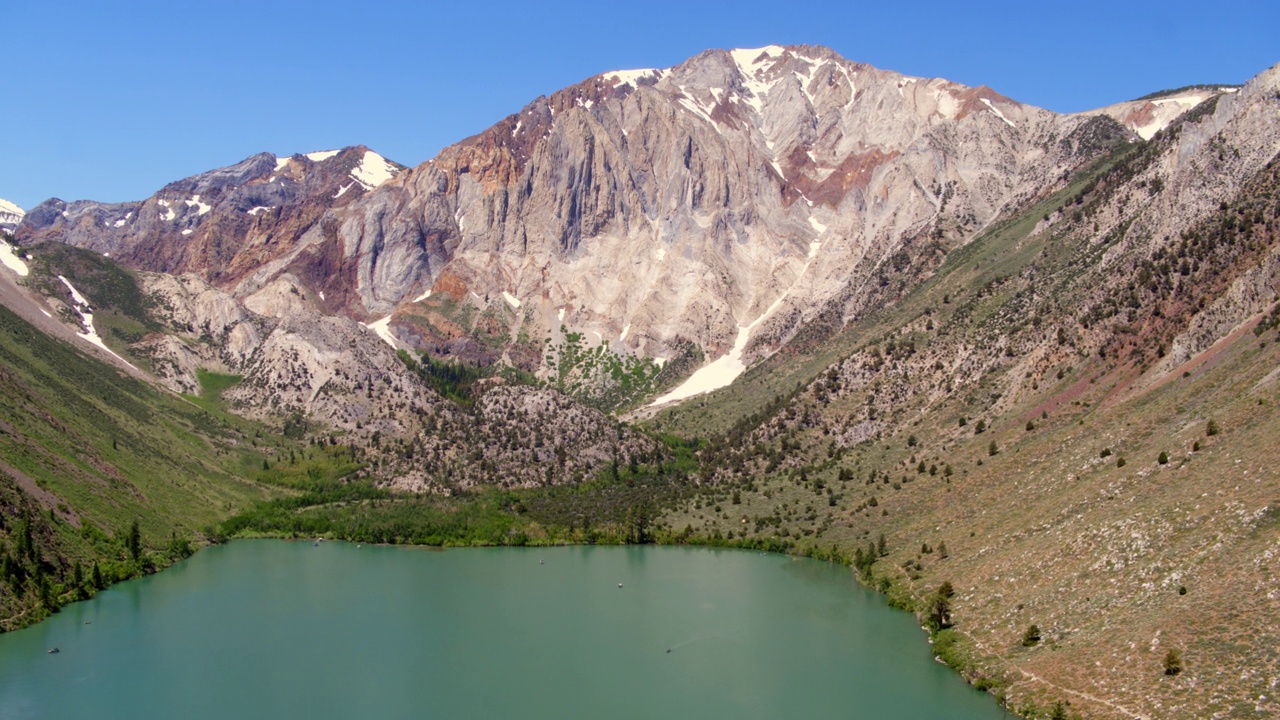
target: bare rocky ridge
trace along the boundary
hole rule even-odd
[[[145,201],[111,204],[83,201],[69,203],[53,198],[32,209],[16,235],[25,243],[54,239],[106,254],[134,268],[167,273],[195,273],[220,286],[231,282],[292,248],[296,238],[316,223],[328,209],[347,205],[399,171],[399,167],[364,147],[352,148],[281,158],[263,152],[237,164],[172,183]]]
[[[543,328],[554,335],[559,323],[627,351],[665,359],[690,340],[712,358],[728,353],[743,328],[754,327],[745,359],[777,348],[836,297],[846,318],[864,308],[867,278],[897,252],[936,239],[959,245],[1011,203],[1024,200],[1087,159],[1068,138],[1087,122],[1018,104],[988,89],[907,77],[850,62],[821,47],[772,47],[751,51],[709,51],[674,68],[644,74],[606,73],[536,102],[487,131],[450,149],[334,217],[335,238],[312,232],[310,242],[338,244],[356,264],[354,284],[362,305],[377,317],[430,287],[482,308],[509,295],[540,317],[557,317]]]
[[[1173,119],[1170,113],[1210,90],[1151,101],[1161,112],[1116,106],[1091,115],[1063,116],[1015,102],[987,88],[901,75],[846,60],[825,47],[771,46],[753,50],[711,50],[670,69],[608,72],[536,101],[491,128],[367,193],[344,180],[360,147],[315,164],[299,155],[277,171],[272,156],[256,156],[235,167],[175,184],[140,206],[48,203],[36,210],[19,235],[28,241],[47,236],[109,253],[134,266],[169,272],[195,272],[243,297],[259,293],[284,273],[318,299],[320,308],[364,321],[385,320],[389,335],[430,352],[484,364],[504,361],[551,379],[563,370],[546,358],[564,340],[562,327],[611,352],[662,362],[690,351],[738,369],[788,344],[803,327],[818,322],[829,334],[883,299],[883,269],[910,263],[925,268],[972,237],[1000,214],[1042,193],[1125,137],[1122,126],[1100,122],[1109,115],[1144,133]],[[427,313],[411,308],[430,291],[448,303]],[[212,222],[201,223],[203,204],[213,203]],[[235,201],[211,200],[222,186]]]

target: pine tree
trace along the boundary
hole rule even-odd
[[[140,560],[142,551],[141,544],[140,529],[138,521],[135,519],[131,526],[127,540],[127,548],[131,558],[135,561]]]
[[[1040,642],[1042,638],[1040,630],[1036,624],[1031,624],[1024,633],[1022,640],[1022,645],[1028,647],[1034,646]]]
[[[951,626],[951,601],[954,596],[954,589],[950,581],[944,581],[933,594],[929,602],[929,625],[932,630],[937,631]]]

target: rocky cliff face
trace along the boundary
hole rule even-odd
[[[217,284],[229,283],[292,248],[295,240],[332,208],[345,206],[393,176],[400,168],[365,147],[350,148],[281,158],[263,152],[234,165],[172,183],[145,201],[109,204],[51,199],[34,208],[18,231],[19,240],[27,243],[53,239],[104,253],[134,268],[167,273],[196,273]]]
[[[343,257],[349,264],[347,286],[369,312],[379,316],[431,288],[479,309],[506,302],[554,338],[561,323],[620,351],[667,359],[691,341],[711,359],[736,351],[745,362],[779,346],[833,302],[842,320],[863,310],[878,269],[891,262],[911,262],[964,242],[1008,206],[1034,195],[1092,156],[1079,139],[1089,125],[1087,118],[1066,118],[1012,101],[988,89],[898,75],[846,60],[822,47],[771,47],[747,51],[708,51],[673,69],[606,73],[537,101],[480,135],[465,141],[332,217],[333,232],[313,231],[307,238],[317,256]],[[253,279],[260,283],[281,265]]]

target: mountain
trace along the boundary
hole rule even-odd
[[[11,232],[20,224],[25,213],[19,206],[7,200],[0,198],[0,230]]]
[[[145,201],[107,204],[90,201],[65,202],[56,198],[45,201],[31,211],[17,233],[20,240],[28,243],[54,239],[114,257],[134,268],[169,273],[196,273],[218,284],[234,280],[268,262],[289,248],[297,237],[312,227],[328,209],[344,206],[396,175],[402,167],[361,146],[281,157],[262,152],[231,166],[171,183]]]
[[[1273,697],[1277,559],[1276,375],[1280,362],[1280,65],[1238,87],[1187,88],[1071,116],[1023,105],[990,89],[902,75],[849,61],[822,47],[709,50],[673,68],[607,72],[549,95],[415,168],[399,170],[363,147],[280,160],[268,154],[173,184],[142,203],[44,202],[21,222],[1,298],[43,337],[53,334],[114,368],[200,402],[253,439],[245,479],[301,496],[222,511],[225,533],[324,534],[358,540],[486,543],[653,539],[777,549],[845,562],[930,628],[936,654],[1023,715],[1037,718],[1058,700],[1091,717],[1266,717],[1280,713]],[[1171,648],[1186,660],[1172,675],[1161,664]],[[41,507],[26,489],[12,507]],[[57,403],[54,389],[29,404]]]
[[[717,364],[669,399],[726,384],[748,364],[783,347],[805,326],[841,327],[883,298],[885,269],[933,265],[1004,212],[1035,196],[1128,137],[1124,128],[1101,117],[1061,116],[1008,99],[987,88],[909,77],[845,60],[826,48],[772,46],[756,50],[708,51],[672,69],[604,73],[545,98],[368,193],[334,203],[324,223],[298,222],[243,238],[250,203],[288,207],[289,200],[243,200],[233,207],[239,223],[181,244],[178,227],[204,212],[197,181],[186,181],[148,201],[147,221],[129,226],[130,207],[70,210],[94,217],[80,234],[56,220],[62,204],[46,202],[18,232],[24,242],[50,237],[97,250],[150,270],[199,272],[241,297],[256,294],[285,272],[323,298],[325,310],[384,324],[394,341],[472,363],[514,365],[606,406],[632,405],[686,379],[700,365]],[[263,156],[234,172],[237,187],[269,171]],[[632,367],[638,390],[620,392],[607,367]],[[581,363],[570,342],[601,352],[606,362]],[[170,217],[160,202],[185,204],[182,217]]]
[[[1029,717],[1064,699],[1086,717],[1275,716],[1270,672],[1239,670],[1274,666],[1268,650],[1276,641],[1274,577],[1280,528],[1276,521],[1280,478],[1268,439],[1280,433],[1276,391],[1280,296],[1280,69],[1277,65],[1234,92],[1210,98],[1142,144],[1125,144],[1064,186],[994,224],[902,295],[822,344],[765,359],[726,390],[660,414],[653,423],[664,432],[725,438],[711,463],[715,482],[737,498],[728,519],[686,504],[669,521],[716,538],[780,537],[848,553],[867,581],[927,618],[937,587],[952,583],[957,630],[935,634],[935,648],[949,663]],[[1186,660],[1178,674],[1165,674],[1170,649]],[[864,548],[883,536],[888,550]],[[1032,624],[1044,640],[1025,640]]]

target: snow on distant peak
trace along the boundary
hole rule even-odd
[[[729,51],[731,57],[745,75],[752,78],[761,65],[768,61],[780,58],[787,51],[783,47],[776,45],[770,45],[761,48],[749,49],[736,49]]]
[[[1229,88],[1197,88],[1170,94],[1155,98],[1129,101],[1082,113],[1083,116],[1106,115],[1111,117],[1132,130],[1144,140],[1149,140],[1183,114],[1214,95],[1226,92]]]
[[[758,77],[760,70],[764,69],[766,63],[777,60],[786,53],[785,48],[777,45],[770,45],[762,48],[732,50],[728,52],[744,78],[744,84],[750,96],[741,98],[743,102],[759,113],[763,111],[763,98],[776,84],[778,78],[768,81],[761,81]]]
[[[600,77],[617,87],[628,85],[638,87],[640,80],[651,77],[658,81],[665,75],[666,70],[649,68],[647,69],[616,70],[603,73]]]
[[[358,183],[366,190],[370,190],[380,185],[393,177],[398,171],[395,165],[373,151],[366,151],[363,156],[359,165],[351,171],[350,177]]]
[[[277,172],[284,168],[290,161],[292,159],[289,157],[285,157],[277,156],[275,160],[275,171]]]
[[[310,160],[317,163],[322,162],[339,154],[340,150],[327,150],[308,153],[304,155]]]
[[[25,211],[20,207],[10,201],[0,198],[0,223],[6,223],[10,221],[9,218],[11,216],[15,218],[14,223],[18,222],[25,216]]]

